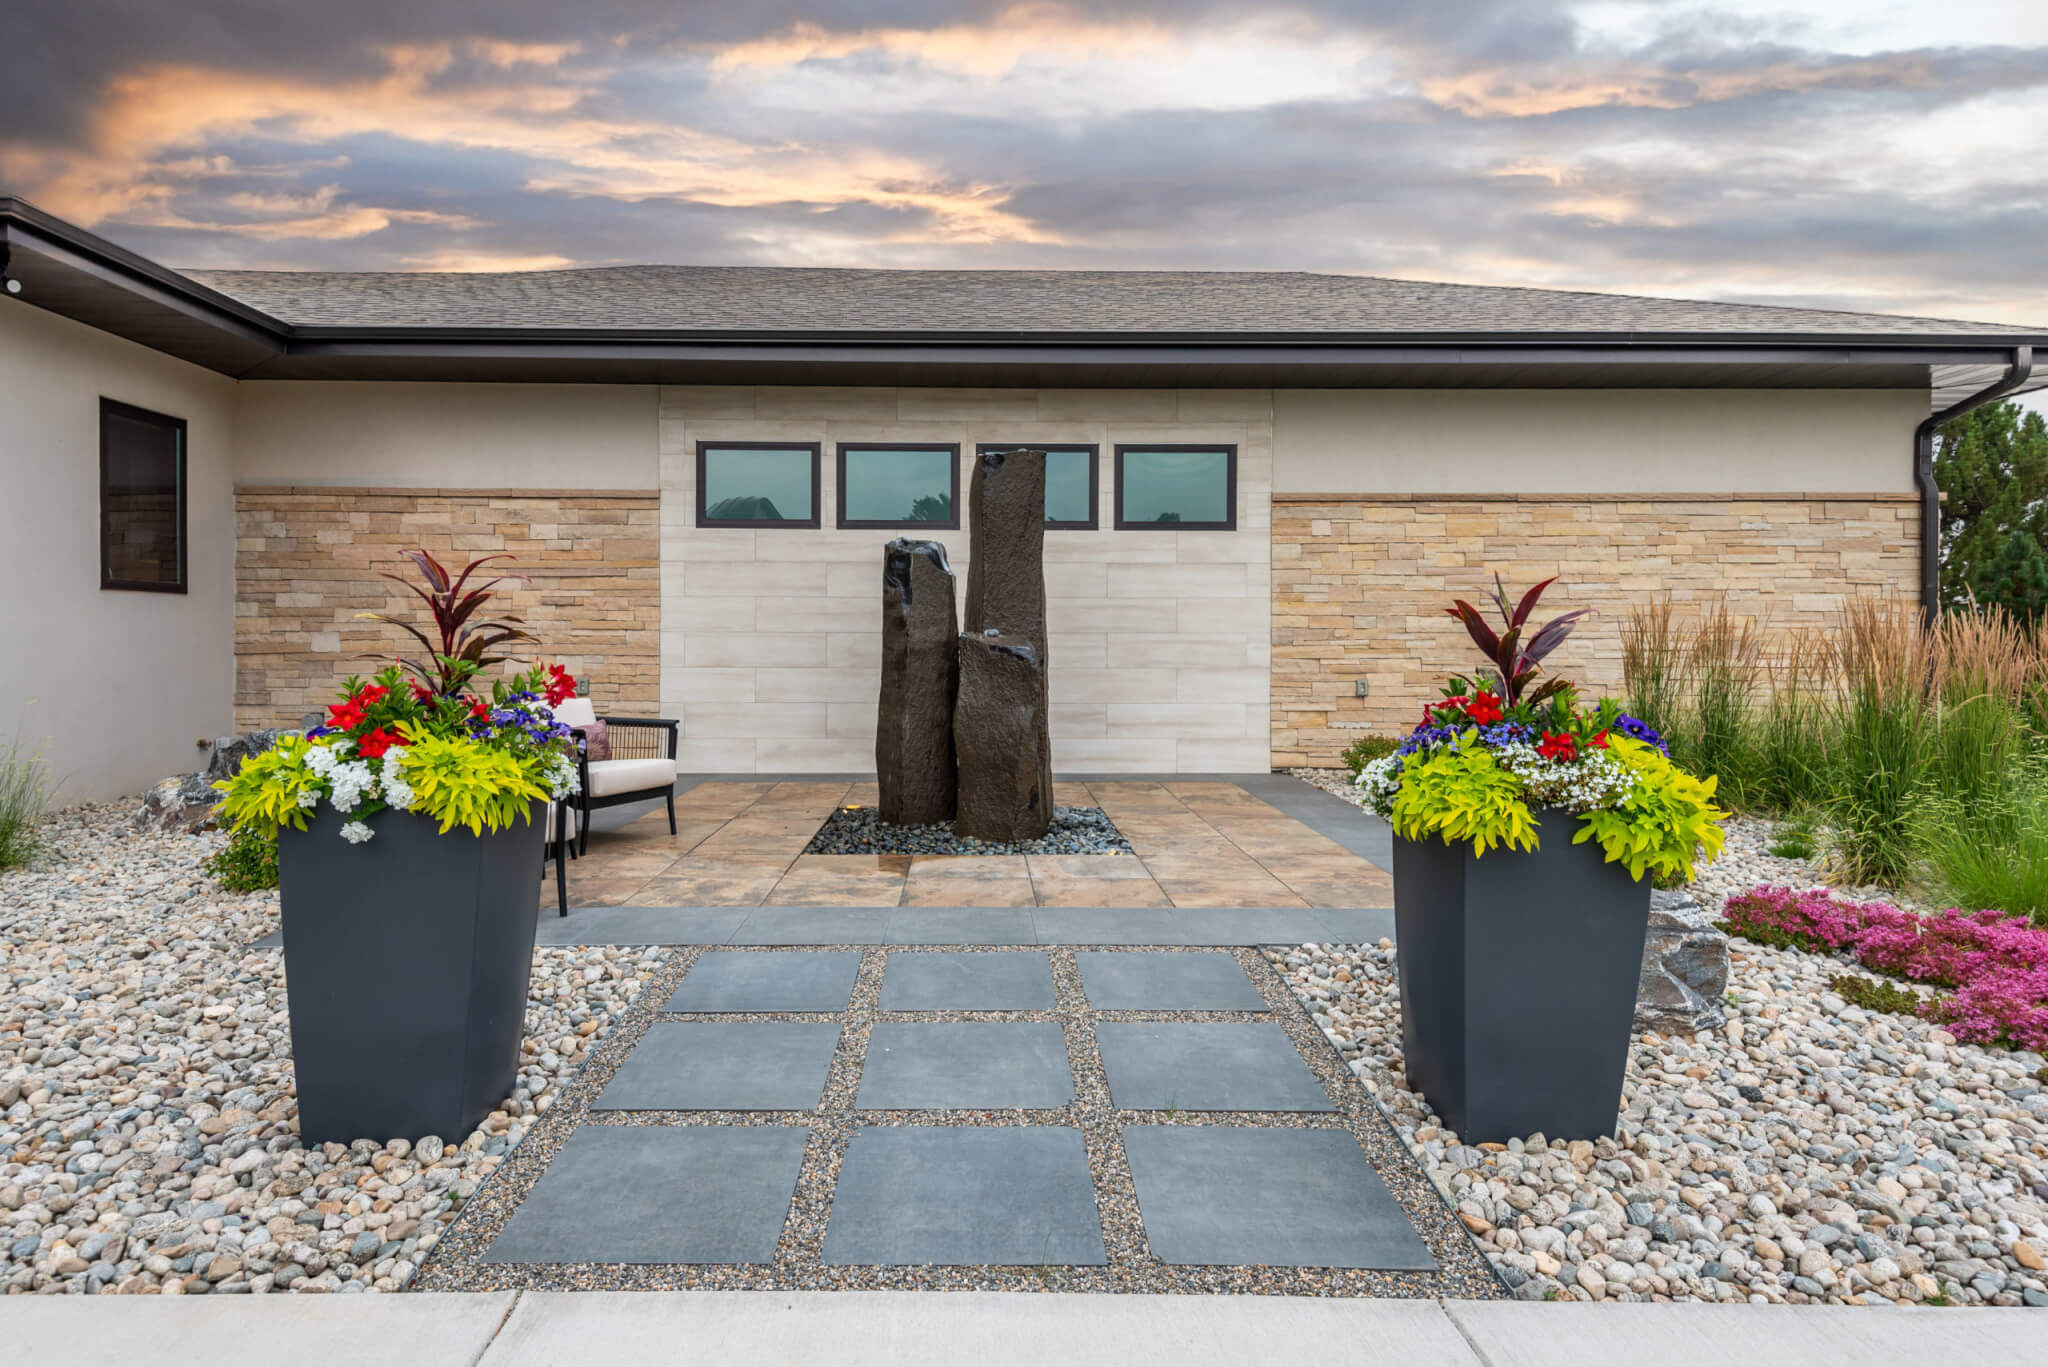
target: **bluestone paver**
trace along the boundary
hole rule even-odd
[[[1169,1011],[1266,1011],[1267,1004],[1234,956],[1220,952],[1079,952],[1075,955],[1088,1004],[1098,1010]]]
[[[1123,1110],[1275,1111],[1327,1111],[1336,1109],[1279,1024],[1261,1023],[1100,1022],[1095,1030],[1114,1106]]]
[[[486,1255],[486,1261],[528,1263],[722,1264],[770,1262],[793,1196],[810,1131],[799,1127],[668,1126],[585,1126],[572,1133]]]
[[[656,1022],[626,1059],[594,1105],[597,1110],[809,1111],[820,1103],[842,1027],[836,1024],[793,1022]]]
[[[1107,1262],[1082,1132],[1070,1127],[870,1127],[855,1133],[842,1166],[822,1250],[825,1264],[938,1265],[1098,1265]]]
[[[1151,1251],[1167,1263],[1359,1268],[1431,1271],[1437,1264],[1349,1131],[1338,1129],[1249,1128],[1218,1126],[1134,1126],[1123,1129],[1123,1143]]]
[[[855,1106],[866,1110],[1055,1108],[1066,1105],[1073,1097],[1073,1083],[1060,1024],[1049,1022],[882,1022],[872,1026]]]
[[[1041,1011],[1055,1008],[1056,996],[1048,955],[1041,951],[1001,951],[993,952],[934,952],[894,953],[888,958],[879,1006],[883,1011]]]
[[[774,1012],[838,1013],[847,1009],[861,957],[859,951],[787,953],[712,950],[701,955],[663,1010],[675,1012],[735,1013]]]

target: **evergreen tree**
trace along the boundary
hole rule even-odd
[[[2037,620],[2048,601],[2048,558],[2039,539],[2022,528],[2014,527],[1995,557],[1972,567],[1969,586],[1978,604],[2000,604],[2013,614],[2026,620]]]
[[[2006,401],[1987,405],[1944,425],[1936,434],[1935,476],[1945,497],[1941,510],[1941,602],[1946,609],[1960,607],[1971,601],[2000,604],[2030,620],[2039,617],[2048,598],[2034,588],[2037,575],[2048,576],[2048,424],[2040,414]]]

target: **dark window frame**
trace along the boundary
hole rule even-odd
[[[836,487],[836,525],[839,529],[860,530],[959,530],[962,524],[960,443],[896,442],[839,442],[835,451]],[[948,453],[951,459],[950,521],[928,521],[848,519],[846,505],[846,454],[860,451],[923,451]]]
[[[797,441],[728,441],[700,440],[696,445],[695,526],[700,529],[784,529],[789,530],[820,529],[822,525],[822,443]],[[751,450],[774,451],[808,450],[811,457],[811,516],[806,520],[782,519],[709,519],[706,498],[706,453],[712,450]]]
[[[99,441],[100,589],[108,590],[187,594],[189,586],[188,476],[189,472],[188,421],[101,396],[99,405],[100,431]],[[109,505],[109,435],[107,419],[111,416],[160,428],[176,434],[175,478],[177,495],[176,528],[176,581],[172,583],[115,579],[110,560],[112,517]]]
[[[1008,443],[978,443],[976,449],[977,457],[990,452],[1015,450],[1086,451],[1088,455],[1089,518],[1085,521],[1046,519],[1045,526],[1047,531],[1092,531],[1100,529],[1100,445],[1093,443],[1065,442],[1012,442]]]
[[[1238,527],[1238,446],[1233,443],[1145,443],[1141,444],[1117,444],[1114,449],[1114,528],[1119,531],[1236,531]],[[1181,522],[1128,522],[1124,513],[1125,457],[1127,453],[1147,453],[1220,452],[1226,456],[1226,518],[1221,521]]]

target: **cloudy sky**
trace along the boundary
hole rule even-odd
[[[465,270],[635,262],[1302,269],[1802,304],[2048,325],[2048,0],[1304,0],[1303,4],[834,0],[373,0],[285,5],[263,0],[14,0],[0,24],[0,187],[173,265]]]

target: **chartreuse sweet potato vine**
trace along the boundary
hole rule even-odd
[[[1608,741],[1612,755],[1635,778],[1620,806],[1586,812],[1574,843],[1597,840],[1609,861],[1623,864],[1633,878],[1640,879],[1648,872],[1660,878],[1691,880],[1698,851],[1709,861],[1720,853],[1725,836],[1717,823],[1728,814],[1713,804],[1717,783],[1715,777],[1697,778],[1683,771],[1652,746],[1615,735]]]
[[[305,764],[310,743],[301,736],[281,736],[269,749],[247,757],[231,778],[214,786],[224,794],[215,814],[227,825],[237,830],[247,827],[274,839],[278,828],[287,825],[299,830],[306,830],[310,813],[325,790],[319,775]]]
[[[1391,822],[1396,833],[1415,842],[1439,835],[1448,844],[1470,840],[1477,855],[1496,847],[1532,850],[1537,847],[1534,818],[1524,797],[1520,779],[1497,764],[1489,751],[1470,740],[1463,740],[1435,750],[1402,770],[1400,789],[1393,798]]]
[[[477,834],[508,828],[517,819],[531,819],[532,805],[549,797],[548,790],[535,781],[518,757],[505,751],[484,749],[468,742],[420,733],[403,752],[401,774],[415,796],[411,809],[439,821],[442,834],[459,825]]]

